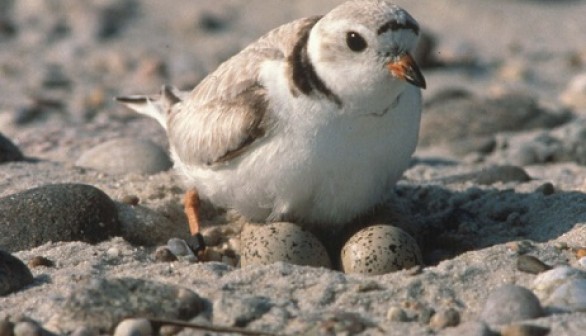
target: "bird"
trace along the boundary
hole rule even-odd
[[[354,219],[379,204],[394,186],[408,166],[417,144],[422,105],[421,90],[426,88],[426,81],[412,55],[420,34],[419,24],[407,11],[386,0],[350,0],[334,8],[325,15],[302,18],[275,28],[224,62],[189,92],[164,84],[159,95],[133,95],[116,97],[117,101],[140,113],[155,118],[167,132],[174,167],[183,179],[186,189],[184,204],[191,235],[196,238],[191,248],[200,250],[205,247],[200,232],[199,203],[202,198],[219,207],[235,210],[247,219],[259,223],[287,221],[332,232],[338,231]]]

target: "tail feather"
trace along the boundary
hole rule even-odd
[[[165,85],[161,89],[161,94],[154,96],[136,95],[115,97],[115,100],[121,103],[127,107],[141,114],[143,114],[153,118],[161,124],[163,128],[167,129],[167,119],[174,105],[182,101],[184,93],[178,90],[177,88]]]

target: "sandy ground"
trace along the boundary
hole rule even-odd
[[[266,307],[247,317],[246,328],[289,334],[322,334],[330,330],[324,321],[351,320],[344,312],[358,318],[360,328],[341,326],[337,334],[425,334],[451,331],[429,325],[424,312],[457,309],[463,328],[482,320],[482,310],[491,291],[506,283],[532,288],[536,275],[518,270],[517,261],[520,255],[532,255],[549,265],[569,265],[581,268],[575,252],[586,245],[586,171],[582,145],[585,133],[586,91],[572,93],[571,82],[586,71],[586,47],[584,43],[586,3],[579,1],[533,1],[432,0],[426,1],[396,1],[413,15],[433,41],[430,63],[423,69],[428,85],[421,137],[428,140],[417,150],[413,163],[393,193],[392,207],[404,214],[420,242],[426,265],[420,273],[405,271],[370,277],[280,263],[271,266],[239,268],[219,263],[196,264],[183,260],[170,263],[154,262],[154,246],[136,246],[117,238],[94,245],[77,242],[54,242],[13,254],[25,262],[39,254],[56,262],[54,267],[33,267],[34,283],[21,291],[0,298],[0,316],[29,317],[44,325],[57,315],[67,315],[65,300],[85,279],[131,277],[188,288],[207,300],[208,319],[215,324],[235,324],[236,307]],[[221,62],[273,27],[299,17],[324,13],[338,1],[172,1],[60,1],[0,1],[0,132],[12,141],[31,161],[0,164],[0,197],[54,182],[71,182],[95,185],[119,203],[129,194],[140,197],[140,206],[164,215],[173,231],[167,237],[185,235],[181,210],[181,183],[171,170],[153,175],[103,173],[74,167],[79,157],[96,145],[118,137],[146,139],[166,148],[165,132],[153,121],[135,115],[112,102],[113,95],[157,92],[165,82],[190,89]],[[548,328],[552,335],[578,335],[586,326],[586,315],[575,308],[563,313],[552,312],[524,323]],[[452,100],[457,90],[469,92],[463,99],[477,99],[487,112],[478,117],[475,109],[456,101],[454,110],[465,118],[457,126],[445,125],[441,104]],[[493,107],[491,102],[508,93],[531,98],[519,108]],[[486,176],[487,166],[511,164],[530,176],[529,180],[497,171],[496,176]],[[535,113],[511,126],[507,113],[513,115],[529,104]],[[387,318],[390,307],[400,307],[408,313],[407,323]],[[205,224],[230,222],[230,216],[219,216]],[[487,133],[479,120],[499,126]],[[443,124],[445,131],[433,133],[433,125]],[[493,332],[501,330],[497,324],[488,323]],[[586,289],[576,294],[586,302]],[[154,240],[168,238],[158,231]]]

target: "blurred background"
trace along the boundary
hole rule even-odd
[[[191,89],[219,64],[274,27],[300,17],[325,13],[342,1],[228,0],[176,0],[171,2],[127,0],[0,0],[0,131],[34,156],[67,159],[51,148],[70,144],[74,153],[83,131],[106,129],[113,133],[101,132],[85,139],[85,146],[102,141],[104,137],[135,132],[164,143],[164,133],[151,121],[147,121],[114,103],[112,97],[119,95],[157,93],[162,84],[172,84],[184,89]],[[497,97],[513,92],[529,96],[531,104],[542,104],[552,109],[555,120],[545,127],[554,127],[585,111],[586,33],[586,2],[580,1],[494,0],[470,0],[414,1],[396,0],[420,22],[424,33],[417,56],[428,82],[428,89],[423,93],[431,111],[434,103],[445,98],[473,94],[479,97]],[[423,146],[433,140],[422,139]],[[422,133],[428,128],[424,123]]]

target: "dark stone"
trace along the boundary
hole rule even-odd
[[[510,94],[495,98],[481,98],[464,94],[458,91],[457,94],[450,94],[442,93],[442,99],[432,98],[433,104],[429,103],[425,107],[421,125],[420,145],[425,146],[447,143],[458,140],[476,137],[493,136],[500,132],[506,132],[537,129],[544,128],[549,129],[562,124],[570,120],[571,116],[569,112],[555,113],[539,106],[536,99],[531,96],[519,94]]]
[[[47,185],[4,197],[0,199],[0,246],[9,251],[15,251],[33,248],[50,241],[82,241],[92,243],[97,243],[119,234],[120,228],[116,206],[112,200],[102,191],[92,186],[80,184],[56,184],[54,185]]]
[[[19,290],[33,282],[33,277],[27,266],[19,259],[4,251],[0,250],[0,296],[3,296]]]
[[[14,145],[9,139],[5,137],[0,133],[0,164],[2,163],[14,161],[20,161],[24,160],[24,156],[20,151],[17,146]]]

